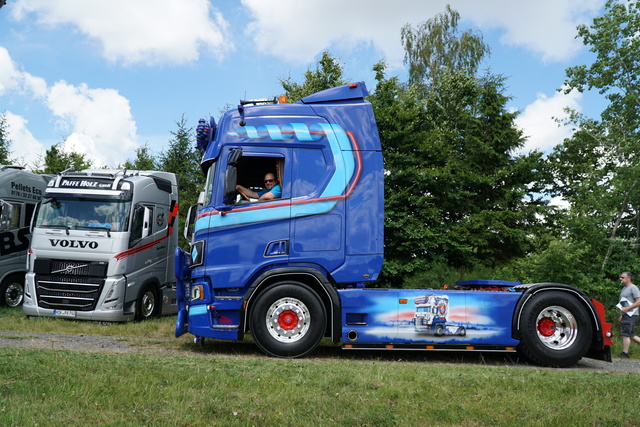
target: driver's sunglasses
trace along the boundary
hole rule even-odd
[[[267,183],[273,182],[276,180],[274,179],[265,179],[264,182]]]

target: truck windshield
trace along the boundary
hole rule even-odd
[[[109,199],[67,198],[44,198],[40,206],[36,219],[36,227],[45,227],[56,228],[65,227],[69,229],[101,229],[116,232],[128,231],[128,225],[131,202]]]

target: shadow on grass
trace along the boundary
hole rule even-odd
[[[303,359],[339,359],[353,361],[384,361],[470,364],[477,364],[491,366],[511,366],[515,367],[532,366],[529,362],[524,359],[517,353],[462,351],[435,351],[424,350],[420,351],[404,350],[344,350],[338,345],[333,344],[326,338],[314,351],[307,355]],[[180,346],[181,350],[201,355],[219,355],[257,357],[268,357],[248,338],[241,342],[237,342],[209,339],[205,339],[197,344],[191,343],[185,343]]]

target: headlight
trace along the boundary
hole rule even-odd
[[[205,296],[204,295],[204,289],[203,285],[192,285],[191,290],[191,301],[194,301],[203,300]]]

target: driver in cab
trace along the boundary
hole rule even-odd
[[[260,200],[258,201],[263,201],[275,199],[281,197],[282,191],[280,186],[274,174],[272,173],[267,173],[264,178],[264,184],[265,188],[263,191],[257,192],[246,188],[240,185],[236,185],[236,190],[246,198],[252,198]]]

